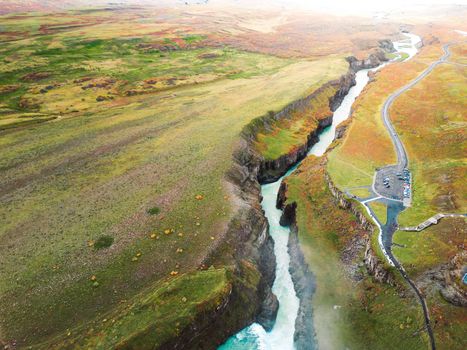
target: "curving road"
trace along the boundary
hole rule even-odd
[[[450,43],[443,46],[443,56],[438,60],[434,62],[418,76],[412,81],[395,92],[388,97],[383,106],[381,114],[384,124],[389,133],[397,154],[397,164],[384,167],[377,170],[375,174],[371,188],[373,195],[369,198],[360,198],[353,196],[357,200],[365,207],[369,214],[375,221],[380,230],[379,243],[383,252],[390,264],[396,268],[411,287],[415,293],[422,307],[426,330],[429,336],[432,350],[436,349],[435,339],[432,328],[428,308],[424,297],[422,293],[410,278],[401,264],[392,253],[392,237],[394,233],[398,228],[397,221],[398,214],[409,204],[402,200],[402,182],[392,182],[389,190],[383,184],[383,179],[389,177],[395,178],[404,168],[407,168],[409,161],[405,148],[400,138],[391,122],[389,110],[396,99],[402,94],[413,87],[433,71],[439,65],[445,63],[452,63],[448,61],[451,54],[449,50],[450,46],[458,43]],[[388,216],[386,224],[382,225],[371,208],[367,203],[375,200],[385,200],[388,205]]]
[[[423,79],[429,74],[440,64],[447,62],[451,54],[448,47],[453,44],[445,44],[442,48],[444,53],[442,57],[438,60],[434,62],[424,71],[415,79],[408,84],[398,90],[391,95],[389,97],[385,102],[382,111],[382,116],[384,124],[386,128],[390,134],[392,141],[396,150],[398,165],[399,170],[408,166],[408,157],[404,146],[392,124],[390,118],[389,110],[395,100],[402,94],[414,86]]]
[[[381,181],[382,178],[388,175],[388,172],[393,173],[401,171],[408,166],[409,162],[406,150],[400,138],[391,122],[389,110],[396,99],[402,94],[413,87],[433,71],[439,65],[445,63],[449,63],[448,60],[451,54],[449,48],[453,43],[443,45],[443,56],[438,60],[434,62],[416,78],[406,85],[390,95],[384,104],[381,113],[384,124],[390,135],[396,151],[397,157],[397,165],[388,167],[379,171],[386,172],[383,176],[379,176],[377,171],[372,188],[376,194],[382,196],[380,193],[376,192],[376,187],[377,181]],[[392,207],[394,214],[392,218],[387,222],[385,226],[380,228],[384,237],[382,243],[384,248],[383,251],[390,262],[401,274],[414,291],[418,298],[422,307],[425,323],[426,330],[430,339],[431,350],[436,350],[435,340],[431,325],[428,308],[422,293],[415,284],[409,277],[403,267],[395,257],[392,252],[392,236],[397,228],[397,217],[399,212],[403,210],[400,204],[400,200],[396,199],[397,196],[390,198],[383,196],[390,201],[389,207]],[[396,189],[393,191],[398,191],[397,186],[401,186],[401,184],[395,185]],[[371,211],[371,210],[363,201],[362,203]]]

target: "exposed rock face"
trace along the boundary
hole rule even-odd
[[[375,280],[381,283],[386,283],[391,285],[395,285],[395,281],[393,276],[390,271],[386,270],[383,263],[379,259],[376,255],[371,247],[371,243],[368,239],[365,251],[364,260],[365,265],[369,274],[373,276]]]
[[[331,98],[330,103],[330,107],[331,111],[335,111],[340,105],[350,89],[350,88],[356,84],[356,73],[355,75],[356,70],[354,70],[350,67],[349,72],[341,77],[338,82],[334,82],[334,84],[338,84],[339,88],[335,95]]]
[[[292,223],[288,246],[290,258],[290,271],[296,292],[300,300],[300,304],[295,324],[294,342],[296,349],[305,350],[314,350],[315,338],[316,336],[313,325],[312,308],[312,298],[316,288],[315,278],[311,272],[300,247],[298,236],[298,229],[295,223]],[[296,206],[293,207],[295,211]]]
[[[416,282],[420,289],[425,290],[433,288],[440,293],[445,300],[454,305],[461,307],[467,307],[467,291],[461,287],[463,275],[465,273],[467,260],[467,251],[462,251],[462,252],[454,256],[449,262],[429,271],[419,278]]]
[[[278,192],[278,197],[277,208],[284,210],[280,219],[280,224],[284,226],[290,226],[290,232],[288,244],[288,250],[290,257],[290,265],[289,269],[294,285],[295,290],[300,301],[299,308],[295,324],[294,342],[297,349],[304,350],[314,350],[314,340],[315,334],[313,326],[312,309],[312,298],[315,291],[316,285],[314,277],[310,270],[300,247],[298,236],[298,228],[296,222],[296,216],[297,202],[285,204],[287,200],[287,185],[283,182]]]
[[[254,151],[247,139],[242,139],[234,155],[234,164],[227,174],[227,178],[232,187],[238,207],[236,216],[230,222],[224,242],[211,255],[203,264],[208,266],[214,263],[229,265],[234,264],[231,292],[215,311],[200,315],[178,336],[162,346],[161,349],[215,349],[229,337],[255,321],[260,323],[266,330],[270,330],[274,324],[278,309],[278,301],[271,288],[275,278],[275,266],[274,243],[268,231],[268,224],[260,204],[260,186],[257,179],[260,162],[260,157]]]
[[[284,206],[287,199],[286,195],[287,189],[287,184],[286,182],[282,182],[279,189],[277,198],[276,203],[276,208],[278,209],[282,209]]]
[[[307,142],[303,145],[295,149],[291,152],[280,157],[274,160],[263,161],[260,168],[259,179],[262,183],[270,183],[275,181],[285,174],[290,167],[305,158],[309,149],[316,143],[319,141],[318,134],[326,127],[332,124],[332,116],[320,120],[316,129],[307,136]]]
[[[395,47],[394,46],[392,41],[388,39],[383,39],[378,42],[380,48],[386,52],[391,53],[396,51]]]
[[[368,58],[367,59],[359,60],[353,56],[350,56],[345,59],[349,62],[349,63],[352,70],[357,71],[363,69],[369,69],[374,68],[385,62],[389,60],[386,57],[385,52],[381,50],[379,50],[374,53],[370,54]]]
[[[290,167],[305,158],[309,149],[319,141],[319,135],[323,129],[332,124],[332,115],[319,120],[317,127],[307,137],[307,141],[302,145],[296,148],[288,154],[285,154],[274,160],[262,160],[258,178],[261,183],[270,183],[275,181],[285,174]],[[300,99],[292,103],[281,111],[277,113],[270,112],[268,116],[261,118],[253,126],[256,134],[259,130],[268,130],[274,122],[286,117],[293,111],[300,110],[304,108],[324,89],[330,85],[337,87],[337,91],[334,96],[329,100],[329,105],[332,112],[339,107],[343,99],[350,89],[355,83],[355,71],[349,68],[349,71],[338,80],[326,84],[312,94],[303,99]]]
[[[298,203],[294,202],[292,203],[286,204],[283,209],[283,212],[280,219],[280,225],[283,226],[289,226],[295,223],[296,221],[296,210],[297,204]]]
[[[261,195],[261,189],[258,180],[258,173],[260,165],[260,157],[253,149],[248,140],[242,140],[240,146],[234,155],[235,164],[228,173],[228,178],[230,182],[236,185],[236,191],[243,207],[240,212],[230,225],[227,243],[235,246],[234,258],[236,262],[246,260],[254,262],[261,274],[260,284],[258,290],[258,298],[259,306],[256,321],[268,330],[273,326],[278,308],[278,302],[271,290],[275,277],[275,265],[274,244],[268,230],[268,224],[260,203]],[[253,321],[249,319],[245,326]]]
[[[266,331],[270,331],[273,327],[276,319],[279,306],[278,298],[273,294],[271,289],[267,289],[266,293],[266,297],[262,304],[262,309],[259,315],[257,316],[256,321],[264,327]]]
[[[349,126],[351,121],[350,118],[348,119],[342,123],[339,124],[336,128],[335,140],[336,139],[341,139],[345,134]]]
[[[395,285],[395,279],[391,272],[386,269],[384,264],[376,255],[371,247],[371,242],[370,237],[374,232],[375,227],[362,212],[359,204],[346,198],[346,197],[334,184],[328,174],[326,174],[325,178],[331,193],[335,199],[337,205],[342,208],[350,211],[356,217],[357,221],[364,230],[368,232],[368,236],[366,239],[366,246],[364,258],[364,262],[368,272],[380,283],[387,283],[391,285]]]
[[[266,330],[270,330],[274,324],[278,309],[278,302],[271,288],[275,278],[275,270],[276,262],[273,248],[274,244],[268,230],[268,224],[260,204],[261,197],[260,183],[275,181],[293,165],[305,157],[309,148],[318,141],[319,132],[332,123],[332,116],[320,120],[316,130],[309,135],[305,144],[297,150],[274,161],[266,162],[262,156],[255,151],[252,145],[258,132],[270,128],[274,122],[306,106],[320,90],[304,98],[292,103],[277,113],[271,112],[264,116],[254,120],[244,128],[240,142],[234,154],[234,164],[227,175],[228,182],[232,184],[238,207],[236,216],[230,222],[225,241],[211,255],[205,262],[208,267],[211,262],[233,262],[235,266],[231,291],[212,314],[201,315],[175,339],[166,344],[161,348],[182,349],[214,349],[230,336],[255,321],[263,325]],[[290,270],[295,287],[300,299],[300,306],[296,323],[295,344],[298,349],[311,349],[313,334],[311,299],[315,288],[314,278],[309,270],[299,246],[296,223],[296,202],[285,206],[281,224],[292,226],[289,241],[289,251],[291,258]],[[344,97],[355,83],[355,71],[371,65],[378,66],[380,57],[375,55],[362,63],[350,62],[349,72],[337,81],[328,83],[338,87],[336,94],[329,100],[331,111],[337,109]],[[354,209],[361,225],[371,230],[372,226],[360,212],[342,198],[342,204]],[[286,201],[286,185],[279,192],[277,207],[283,207]],[[258,276],[257,281],[252,275]],[[328,87],[327,83],[321,89]]]

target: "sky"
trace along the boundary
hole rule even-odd
[[[452,4],[467,5],[467,0],[393,0],[382,1],[380,0],[209,0],[213,3],[219,2],[234,3],[251,6],[253,3],[258,6],[265,8],[276,5],[285,8],[299,8],[329,11],[336,13],[357,13],[361,11],[369,12],[380,11],[387,11],[393,9],[400,11],[408,7],[418,6],[429,7],[433,7],[433,5],[447,5]]]

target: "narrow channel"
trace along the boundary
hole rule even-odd
[[[276,208],[276,201],[281,182],[300,165],[300,161],[288,171],[285,175],[275,182],[261,186],[261,193],[263,197],[262,206],[270,226],[270,232],[275,244],[274,250],[276,257],[276,277],[272,289],[279,302],[279,310],[273,329],[267,333],[261,325],[254,323],[231,337],[218,350],[295,350],[293,338],[295,330],[295,321],[299,307],[299,300],[296,294],[289,270],[290,258],[287,245],[290,232],[289,227],[284,227],[279,224],[282,211]],[[332,124],[320,133],[318,142],[310,148],[308,155],[322,156],[335,138],[336,127],[350,116],[352,105],[369,81],[369,72],[378,70],[388,63],[385,63],[375,68],[361,70],[356,73],[356,84],[351,88],[339,107],[333,114]],[[411,57],[417,52],[413,50],[418,37],[412,39],[412,35],[406,34],[411,45],[400,43],[394,43],[395,48],[401,52],[406,52]]]

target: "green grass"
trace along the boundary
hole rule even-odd
[[[368,189],[364,188],[359,188],[355,189],[349,190],[350,193],[358,197],[362,198],[366,198],[370,196],[371,194],[371,193]]]
[[[160,213],[160,208],[158,207],[153,207],[147,210],[148,214],[152,215],[156,215]]]
[[[370,208],[371,208],[382,225],[386,224],[387,216],[387,205],[381,202],[375,201],[373,201],[369,203]]]
[[[262,130],[257,136],[257,141],[255,146],[267,160],[272,160],[276,159],[282,155],[289,153],[301,146],[307,143],[307,137],[317,128],[319,120],[331,116],[332,112],[329,107],[329,100],[337,91],[336,87],[330,86],[316,93],[307,106],[301,112],[293,112],[286,118],[280,120],[272,125],[271,130]],[[344,74],[347,68],[345,65],[339,64],[332,73],[328,75],[325,79],[331,80],[337,78],[339,74]],[[316,83],[315,87],[320,87]]]
[[[70,328],[65,337],[51,344],[43,343],[38,348],[57,349],[61,348],[88,349],[106,349],[120,347],[129,347],[141,349],[152,349],[162,345],[168,340],[177,336],[189,324],[191,317],[216,308],[228,295],[231,287],[228,281],[226,269],[211,269],[173,278],[159,284],[151,290],[124,302],[113,311],[102,315],[95,319],[92,326]]]
[[[395,120],[395,124],[408,150],[413,174],[413,205],[401,214],[400,221],[401,225],[408,226],[417,225],[431,216],[440,212],[453,213],[465,213],[467,206],[465,198],[461,195],[464,184],[463,175],[467,166],[464,155],[461,150],[466,143],[464,126],[465,122],[460,111],[467,106],[463,97],[467,92],[464,80],[459,76],[458,67],[446,65],[436,69],[423,81],[398,99],[392,110]],[[438,139],[436,146],[427,140]],[[436,101],[435,105],[430,101]]]
[[[102,235],[104,236],[101,236],[96,240],[94,244],[94,248],[98,250],[106,248],[108,248],[113,244],[114,240],[114,238],[110,236],[106,235]]]
[[[358,266],[363,257],[363,249],[345,264],[341,260],[341,253],[355,237],[363,234],[351,213],[336,206],[324,180],[324,167],[318,164],[319,160],[308,158],[302,164],[297,172],[287,177],[288,190],[287,194],[289,202],[294,201],[298,202],[297,219],[300,244],[306,260],[316,279],[317,290],[313,298],[314,326],[317,332],[318,346],[326,348],[385,349],[391,348],[426,349],[426,339],[422,336],[413,336],[413,334],[423,323],[421,311],[415,298],[401,298],[396,288],[375,282],[368,276],[364,267],[357,268],[363,277],[358,283],[350,279],[347,268],[351,265]]]
[[[361,169],[359,165],[355,165],[352,159],[339,157],[338,152],[332,152],[328,155],[329,161],[327,167],[328,172],[331,174],[333,180],[341,188],[365,186],[371,186],[373,178],[373,174],[370,169]]]
[[[409,54],[403,52],[400,54],[400,59],[399,57],[398,61],[405,61],[409,56]]]
[[[187,35],[183,37],[183,40],[188,43],[195,43],[203,40],[207,37],[204,35],[199,35],[194,34],[190,35]]]
[[[394,236],[394,242],[406,247],[394,247],[393,251],[396,257],[406,266],[408,271],[414,276],[418,276],[425,271],[445,263],[460,251],[465,234],[465,219],[461,218],[448,218],[440,221],[438,225],[430,227],[420,232],[415,232],[397,231]]]
[[[240,132],[251,120],[305,96],[329,79],[340,75],[333,67],[346,65],[342,57],[333,57],[314,60],[281,58],[229,48],[202,48],[161,53],[145,52],[138,45],[149,40],[143,36],[131,39],[91,38],[87,27],[81,37],[61,33],[35,37],[23,42],[9,42],[0,48],[0,56],[16,59],[1,68],[1,84],[19,83],[21,89],[0,97],[0,103],[16,111],[14,123],[30,113],[29,108],[18,109],[21,98],[36,99],[42,115],[55,117],[50,121],[5,131],[0,139],[0,188],[9,194],[0,198],[0,239],[5,243],[0,250],[0,308],[5,311],[0,320],[1,330],[10,338],[20,339],[21,345],[27,346],[64,333],[78,323],[91,322],[96,316],[114,309],[122,300],[134,298],[135,294],[176,271],[180,274],[194,271],[223,238],[226,225],[232,218],[234,199],[224,174],[232,167],[232,153],[240,138]],[[145,85],[140,80],[155,77],[186,77],[187,83],[126,97],[126,89]],[[113,78],[116,82],[108,88],[80,88],[90,82],[74,83],[75,79],[89,76],[96,79]],[[110,248],[97,250],[88,244],[102,236],[112,236],[114,240]],[[28,82],[21,79],[26,73],[51,71],[52,76],[37,82]],[[93,26],[96,36],[108,36],[113,27]],[[96,97],[103,94],[113,96],[113,100],[96,103]],[[59,85],[42,95],[39,90],[50,83]],[[200,54],[216,52],[219,56],[208,59],[198,58]],[[146,210],[157,207],[161,211],[152,216]],[[88,279],[97,275],[97,287]],[[241,73],[245,76],[233,79],[232,75]],[[204,195],[202,200],[194,199],[197,194]]]

